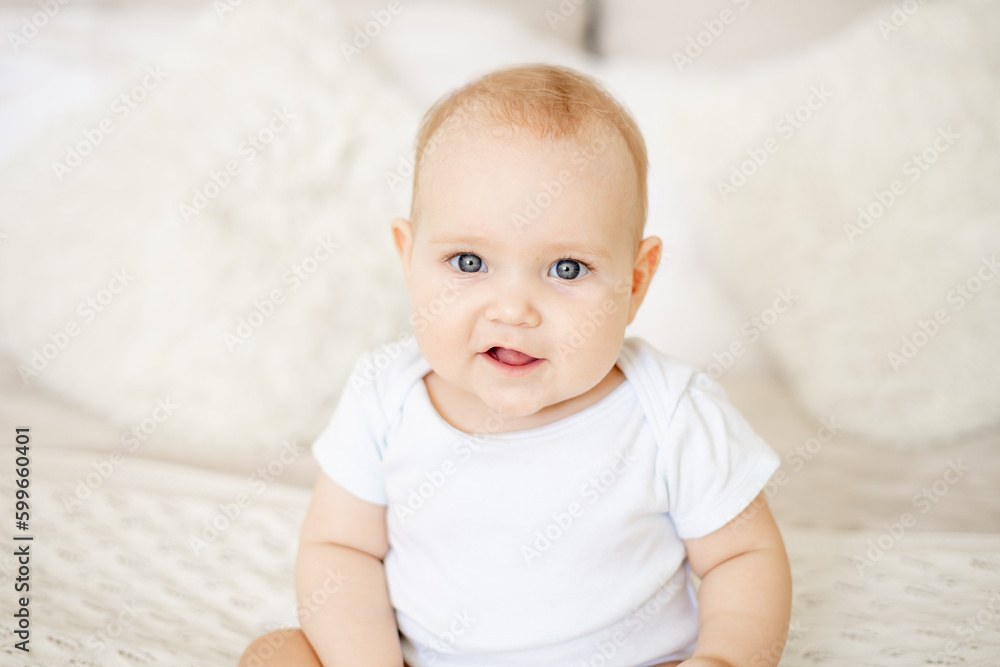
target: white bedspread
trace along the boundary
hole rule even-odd
[[[296,625],[293,569],[298,530],[310,494],[307,490],[275,483],[263,489],[246,478],[138,458],[115,468],[106,480],[100,477],[101,459],[91,453],[36,446],[32,451],[32,488],[31,555],[31,656],[16,651],[11,621],[0,624],[0,665],[167,665],[171,667],[232,665],[253,636],[278,627]],[[795,593],[792,634],[781,665],[901,665],[934,664],[997,665],[1000,654],[1000,535],[908,531],[890,545],[884,534],[786,528],[785,534],[793,566]],[[18,567],[10,548],[0,560],[0,615],[10,620],[16,608],[12,590]],[[860,573],[855,556],[862,557],[880,537],[886,552]],[[67,501],[89,474],[93,494],[78,503]],[[3,506],[12,506],[12,475],[2,476]],[[201,531],[213,521],[223,528],[214,539]],[[955,657],[935,663],[934,656],[948,650],[950,641]]]
[[[120,430],[53,395],[22,384],[9,357],[0,359],[0,432],[9,443],[13,425],[31,424],[38,444],[32,449],[30,594],[31,654],[14,649],[15,580],[19,575],[12,515],[0,559],[0,666],[231,666],[254,635],[297,623],[292,579],[297,536],[309,493],[305,488],[272,483],[263,490],[246,477],[135,457],[111,467],[108,453],[119,446]],[[996,434],[918,455],[878,449],[842,436],[820,448],[818,425],[805,418],[775,380],[732,373],[723,379],[734,401],[784,458],[786,477],[776,482],[769,501],[783,528],[793,564],[795,600],[792,636],[781,665],[1000,665],[1000,536],[955,531],[1000,530],[1000,437]],[[191,9],[79,7],[71,3],[28,46],[0,58],[0,164],[26,145],[60,114],[85,109],[125,70],[168,44],[193,19]],[[935,505],[897,539],[879,527],[919,508],[914,495],[942,479],[952,459],[969,468],[960,484],[944,487]],[[10,448],[0,467],[0,504],[10,512],[13,506],[13,453]],[[31,2],[0,8],[0,26],[6,36],[36,4]],[[248,471],[258,465],[249,457],[217,456],[213,464]],[[303,482],[316,472],[306,457],[280,478]],[[184,442],[170,442],[157,455],[181,457]],[[224,528],[215,538],[202,532],[212,520]],[[672,275],[667,282],[690,290],[690,281]],[[868,529],[872,531],[818,529],[814,526]],[[858,567],[871,554],[878,562]],[[83,500],[72,502],[79,484]],[[195,550],[191,538],[207,540]]]

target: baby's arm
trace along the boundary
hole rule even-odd
[[[683,663],[683,667],[736,666],[771,667],[777,664],[784,646],[790,621],[791,597],[791,576],[783,541],[764,497],[760,495],[738,517],[722,528],[704,537],[685,541],[691,570],[702,579],[699,591],[699,636],[694,656]]]
[[[388,549],[384,507],[359,500],[320,472],[302,530],[296,566],[296,589],[299,605],[299,618],[303,631],[325,667],[402,667],[403,663],[397,627],[388,594],[382,560]]]

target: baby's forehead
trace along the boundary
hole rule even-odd
[[[444,138],[419,168],[412,214],[414,219],[433,210],[438,217],[438,226],[447,225],[450,219],[457,224],[466,218],[462,216],[437,215],[445,211],[461,211],[487,204],[495,209],[531,216],[533,210],[547,210],[557,201],[562,208],[570,196],[576,203],[577,215],[608,208],[621,209],[622,203],[636,197],[635,172],[624,138],[612,132],[601,132],[561,137],[552,134],[544,136],[494,125],[462,128]],[[619,217],[609,210],[598,226],[619,229]],[[520,231],[515,215],[511,220]]]
[[[578,129],[571,133],[548,132],[543,134],[535,130],[478,119],[474,121],[464,120],[452,124],[444,123],[430,138],[422,154],[421,171],[434,171],[447,164],[474,162],[491,159],[499,152],[526,160],[532,160],[542,156],[572,159],[581,166],[599,159],[604,162],[628,161],[628,149],[623,136],[612,128],[596,123]]]

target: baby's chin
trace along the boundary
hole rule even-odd
[[[503,430],[521,430],[540,425],[539,420],[544,420],[546,413],[557,411],[564,402],[573,399],[575,395],[562,396],[551,394],[547,392],[537,393],[532,392],[527,395],[522,391],[513,390],[495,391],[486,390],[477,394],[489,411],[501,418]],[[523,419],[524,424],[516,424]]]
[[[547,406],[545,402],[516,396],[514,392],[485,389],[476,394],[489,411],[511,418],[523,418],[532,416]]]

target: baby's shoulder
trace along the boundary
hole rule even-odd
[[[716,400],[725,400],[725,393],[718,383],[697,367],[662,352],[646,341],[640,338],[629,338],[624,341],[618,364],[628,380],[632,383],[638,393],[646,395],[656,402],[660,410],[672,411],[688,399],[697,399],[705,397]]]
[[[623,347],[622,358],[622,370],[633,385],[647,422],[660,448],[678,452],[685,448],[696,448],[710,450],[740,446],[741,442],[756,442],[758,438],[717,381],[698,368],[663,353],[641,339],[628,339]]]
[[[405,397],[415,383],[419,381],[431,369],[419,349],[412,334],[404,334],[391,341],[364,352],[360,355],[354,365],[345,390],[355,392],[362,401],[378,404],[383,412],[388,416],[401,409]]]
[[[400,372],[418,360],[424,361],[413,334],[405,333],[392,340],[365,351],[361,353],[355,365],[354,373],[359,386],[366,386],[370,384],[381,386],[387,382],[396,379]]]

